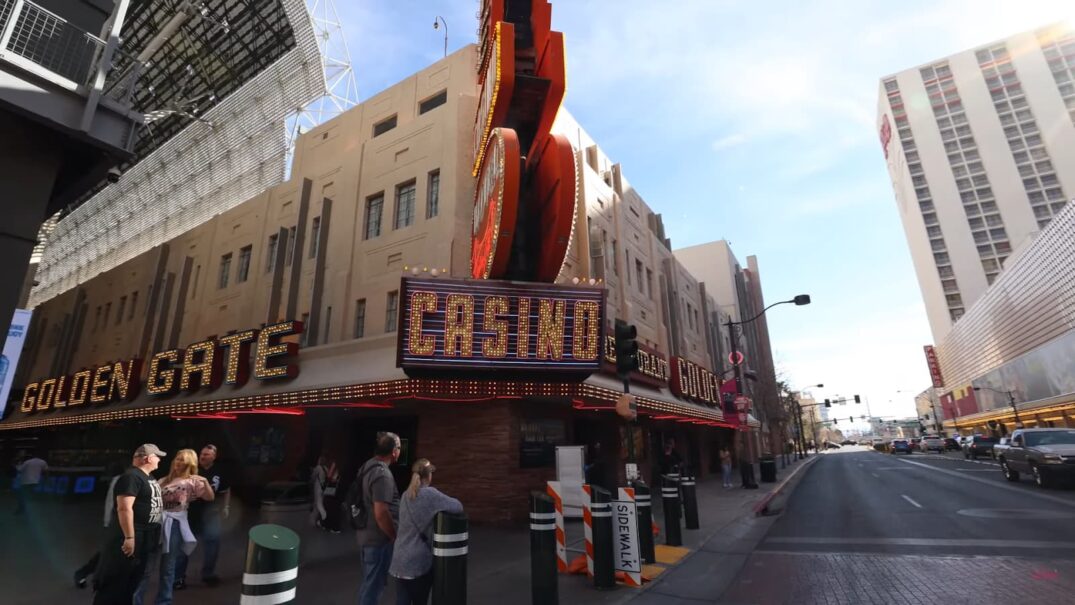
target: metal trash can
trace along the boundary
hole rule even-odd
[[[772,456],[763,456],[759,459],[760,465],[760,478],[762,482],[771,483],[776,482],[777,478],[777,467],[775,458]]]

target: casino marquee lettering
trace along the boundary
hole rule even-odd
[[[298,365],[280,363],[282,358],[298,354],[298,343],[281,342],[281,338],[303,332],[303,323],[296,321],[285,321],[257,330],[252,329],[230,334],[221,338],[194,343],[183,349],[172,349],[159,352],[150,358],[144,384],[146,392],[153,396],[168,396],[181,391],[189,393],[217,388],[222,384],[240,386],[246,383],[251,374],[257,379],[293,378],[298,375]],[[47,378],[26,385],[20,411],[27,414],[52,410],[62,411],[88,404],[103,404],[134,401],[143,388],[143,359],[134,358],[126,361],[111,362],[65,376]],[[254,353],[251,361],[251,347]]]
[[[540,288],[533,289],[487,280],[476,286],[461,282],[403,280],[404,301],[399,351],[401,367],[498,369],[503,368],[531,368],[595,371],[600,363],[602,337],[603,291],[596,290]]]

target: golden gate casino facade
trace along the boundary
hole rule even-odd
[[[619,171],[602,181],[593,146],[577,147],[583,132],[561,108],[565,87],[564,35],[550,30],[552,5],[542,0],[486,0],[481,11],[479,44],[465,47],[299,138],[290,180],[37,306],[21,359],[13,397],[0,424],[4,459],[32,446],[57,469],[51,490],[59,495],[99,492],[99,469],[145,441],[169,451],[214,442],[237,477],[236,498],[253,504],[266,484],[296,480],[324,451],[337,461],[346,480],[371,453],[377,431],[400,433],[405,449],[395,472],[401,483],[415,458],[428,457],[438,466],[438,484],[463,500],[472,521],[499,524],[524,522],[528,492],[555,478],[555,446],[585,445],[589,456],[601,456],[609,485],[624,483],[628,434],[634,436],[641,475],[649,481],[663,442],[671,436],[699,476],[711,474],[718,446],[729,443],[739,421],[721,410],[719,366],[704,327],[688,330],[671,344],[668,298],[705,310],[704,288],[677,265],[662,234],[644,226],[617,232],[638,266],[595,257],[597,225],[610,216],[602,197],[623,202],[614,212],[654,215],[628,189]],[[641,367],[630,376],[641,430],[630,431],[614,408],[623,386],[617,378],[610,325],[619,317],[639,325]]]

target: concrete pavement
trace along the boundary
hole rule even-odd
[[[56,605],[90,603],[92,592],[73,588],[70,575],[95,551],[100,530],[100,502],[88,500],[78,506],[44,503],[23,519],[0,513],[0,558],[6,562],[0,575],[0,602],[9,605],[48,603]],[[469,604],[529,603],[529,533],[526,529],[471,528],[468,561]],[[307,528],[301,530],[302,543],[297,602],[327,605],[354,603],[360,582],[361,563],[353,537],[346,533],[335,535]],[[753,508],[776,484],[762,484],[760,490],[722,489],[718,477],[697,484],[702,529],[683,532],[685,547],[720,554],[723,550],[736,550],[734,544],[745,536],[757,541],[773,518],[754,521]],[[176,604],[230,605],[237,601],[246,546],[244,529],[258,520],[232,518],[233,531],[223,546],[219,570],[223,583],[212,589],[198,583],[200,553],[196,552],[191,563],[187,590],[175,592]],[[658,581],[641,590],[623,587],[607,592],[596,591],[585,576],[560,576],[560,603],[622,603],[662,585]],[[679,563],[690,571],[705,568],[707,558],[689,556]],[[570,541],[582,538],[582,528],[578,522],[568,527]],[[0,509],[14,506],[7,493],[0,498]],[[395,602],[391,584],[381,602]],[[658,526],[664,527],[660,506],[654,510]],[[659,603],[670,597],[653,592]],[[797,464],[781,472],[782,479]],[[749,552],[738,552],[743,562]]]

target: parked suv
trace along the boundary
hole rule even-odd
[[[964,457],[970,459],[976,459],[980,455],[987,455],[991,454],[993,447],[999,440],[997,437],[976,435],[971,437],[963,444],[963,451]]]
[[[959,451],[961,448],[960,443],[958,438],[953,438],[943,438],[945,451]]]
[[[1018,481],[1022,471],[1031,474],[1039,487],[1048,488],[1059,478],[1075,476],[1075,429],[1050,428],[1020,429],[1013,432],[1008,447],[1002,449],[998,455],[1001,469],[1008,481]]]
[[[891,454],[902,453],[911,454],[912,450],[911,446],[907,440],[901,439],[891,441],[890,452]]]

